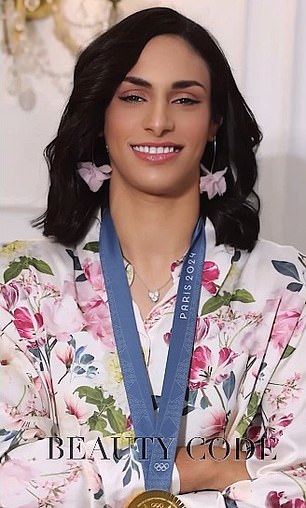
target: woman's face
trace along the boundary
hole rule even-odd
[[[111,165],[113,169],[111,186],[122,184],[152,195],[179,195],[191,186],[199,185],[199,164],[207,141],[213,139],[217,127],[211,121],[210,94],[210,73],[207,65],[188,43],[178,36],[172,35],[161,35],[150,40],[144,48],[136,64],[129,72],[116,91],[112,100],[106,110],[104,130],[105,140],[108,145]]]

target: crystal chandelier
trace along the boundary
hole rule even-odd
[[[3,40],[2,47],[7,56],[8,62],[7,90],[12,95],[16,96],[21,107],[25,110],[32,110],[36,102],[36,95],[33,83],[33,78],[48,77],[60,92],[66,93],[71,72],[61,70],[56,63],[51,63],[49,52],[50,46],[56,39],[61,42],[74,57],[81,51],[80,34],[76,37],[73,33],[85,30],[87,40],[104,31],[118,21],[119,17],[118,5],[121,0],[0,0],[3,31]],[[52,20],[53,30],[51,34],[55,38],[47,41],[38,30],[37,22],[48,19]]]

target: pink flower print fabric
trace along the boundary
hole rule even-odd
[[[1,250],[0,309],[0,505],[9,508],[40,508],[44,506],[124,508],[135,492],[143,490],[144,484],[140,457],[134,442],[133,419],[130,412],[115,342],[98,252],[99,224],[97,220],[80,246],[72,250],[46,240],[35,242],[16,242]],[[230,246],[216,245],[213,225],[206,219],[207,251],[203,268],[201,293],[179,442],[179,446],[185,446],[196,436],[206,440],[222,438],[235,448],[237,438],[248,438],[254,443],[254,452],[246,464],[251,480],[237,481],[222,492],[205,491],[178,495],[187,508],[225,508],[229,506],[240,508],[301,508],[305,506],[306,480],[306,448],[301,445],[305,432],[306,398],[306,321],[305,258],[293,249],[259,241],[252,252],[235,251]],[[143,322],[134,302],[136,322],[155,400],[159,400],[170,340],[177,287],[181,266],[181,260],[172,264],[174,285]],[[49,458],[50,439],[57,436],[62,439],[51,448],[56,459]]]

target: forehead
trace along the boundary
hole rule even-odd
[[[169,34],[153,37],[146,45],[142,51],[134,67],[126,74],[144,78],[151,82],[173,81],[187,79],[201,80],[206,84],[210,84],[210,72],[207,64],[195,49],[186,41],[182,37]]]

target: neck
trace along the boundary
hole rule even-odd
[[[140,273],[162,271],[168,270],[173,261],[183,256],[190,246],[191,237],[199,215],[199,200],[198,189],[191,189],[182,196],[173,198],[168,196],[153,196],[133,190],[121,192],[117,189],[110,189],[110,210],[118,236],[122,251],[125,257],[132,262]]]

